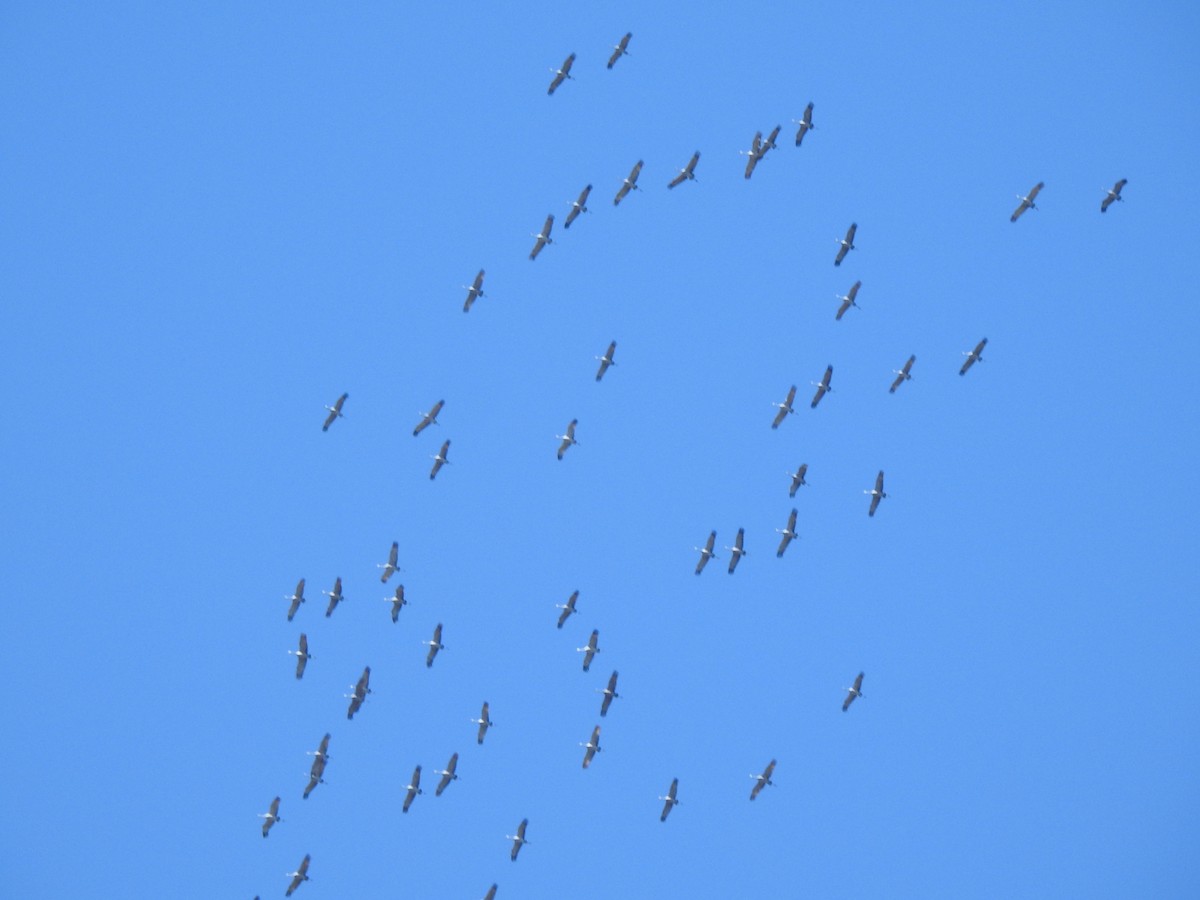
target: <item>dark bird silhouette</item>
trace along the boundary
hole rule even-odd
[[[1019,205],[1010,217],[1010,222],[1016,222],[1021,215],[1028,209],[1037,209],[1035,200],[1040,191],[1044,186],[1044,182],[1038,182],[1030,191],[1028,195],[1023,196],[1017,195],[1020,201]]]
[[[1127,179],[1122,178],[1116,182],[1112,188],[1107,191],[1106,195],[1101,203],[1100,212],[1105,213],[1109,207],[1115,202],[1122,201],[1121,192],[1123,188],[1127,183]]]
[[[620,57],[624,55],[628,55],[627,47],[632,36],[631,31],[622,37],[618,44],[613,46],[613,51],[607,63],[607,68],[611,70]]]
[[[343,393],[335,402],[334,406],[325,406],[324,408],[328,410],[328,414],[324,422],[322,430],[327,431],[333,422],[340,417],[344,417],[343,408],[345,402],[348,398],[348,393]]]
[[[901,384],[908,380],[911,380],[911,369],[916,359],[915,355],[911,355],[900,370],[893,370],[894,374],[897,376],[889,389],[889,393],[894,393]]]

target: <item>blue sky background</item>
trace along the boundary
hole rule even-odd
[[[1200,11],[1192,4],[756,4],[749,10],[680,4],[508,5],[149,3],[9,3],[0,19],[2,370],[10,407],[3,432],[6,634],[0,882],[10,897],[277,897],[305,852],[314,858],[299,898],[479,897],[496,881],[499,896],[1192,897],[1200,880],[1197,659],[1195,294]],[[750,554],[731,578],[722,558],[696,579],[694,550],[715,527],[720,548],[741,528]],[[430,773],[458,751],[460,781],[399,811],[414,764]],[[410,604],[392,625],[376,567],[396,540]],[[778,123],[784,132],[748,183],[738,151]],[[312,748],[331,731],[328,783],[301,801]],[[350,723],[343,695],[367,664],[375,693]],[[749,777],[775,757],[777,785],[749,804]],[[776,432],[769,422],[791,383],[805,402]],[[871,520],[863,493],[882,467],[890,496]],[[622,696],[603,721],[596,692],[616,667]],[[547,98],[550,69],[575,51],[575,79]],[[287,653],[304,630],[314,657],[300,683]],[[527,816],[531,843],[514,866],[504,836]],[[531,236],[553,211],[556,242],[530,263]],[[482,266],[488,294],[464,317],[462,288]],[[614,209],[610,198],[639,158],[642,190]],[[593,211],[562,232],[570,201],[590,182]],[[793,505],[801,537],[779,561],[773,549]],[[279,793],[283,821],[264,842],[256,816]],[[817,127],[797,150],[791,122],[811,99]],[[470,721],[486,698],[497,726],[480,748]],[[1017,196],[1042,179],[1038,209],[1009,224]],[[960,354],[986,335],[986,362],[959,379]],[[587,675],[575,650],[595,627],[603,650]],[[328,620],[320,591],[342,576],[347,602]],[[661,825],[657,798],[676,776],[682,805]],[[601,720],[603,753],[583,772],[581,743]],[[429,671],[421,643],[441,621],[446,649]],[[284,597],[303,575],[310,600],[288,624]],[[854,220],[859,248],[835,269],[836,240]],[[323,406],[346,390],[346,417],[322,434]],[[443,397],[441,425],[412,438],[419,413]],[[556,435],[575,417],[580,445],[556,462]],[[579,614],[558,632],[554,605],[579,589]],[[594,358],[615,338],[618,365],[597,385]],[[861,278],[860,306],[835,323],[838,296]],[[865,698],[842,715],[843,687],[863,669]],[[914,379],[889,396],[890,372],[915,352]],[[827,363],[835,390],[813,411],[806,402]],[[449,437],[451,462],[431,484],[429,456]],[[1126,201],[1100,215],[1105,188],[1124,176]],[[698,183],[665,187],[696,149]],[[810,484],[790,501],[787,473],[805,461]],[[609,47],[629,30],[631,54],[607,72]]]

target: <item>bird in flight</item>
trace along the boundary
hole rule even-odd
[[[344,417],[343,408],[345,402],[348,398],[348,393],[343,393],[335,402],[333,406],[327,406],[323,407],[329,412],[324,422],[322,430],[327,431],[333,422],[339,418]]]

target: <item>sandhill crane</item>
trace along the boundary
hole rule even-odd
[[[744,175],[747,180],[751,177],[758,162],[762,157],[762,133],[758,130],[753,139],[750,151],[739,151],[739,153],[748,157]]]
[[[463,309],[464,313],[468,312],[476,299],[486,296],[482,288],[485,272],[481,267],[471,286],[463,286],[468,292]]]
[[[322,591],[323,594],[327,595],[330,599],[326,614],[326,618],[330,617],[337,606],[344,598],[342,591],[342,580],[339,575],[336,580],[332,591]]]
[[[397,588],[393,597],[385,597],[384,600],[392,604],[391,615],[393,623],[398,622],[398,617],[403,606],[407,605],[407,601],[405,598],[405,590],[404,585],[400,584]]]
[[[669,788],[667,795],[658,797],[658,799],[664,801],[664,806],[660,818],[660,822],[664,822],[674,806],[680,804],[677,798],[678,778],[674,778]]]
[[[701,554],[695,569],[695,573],[697,576],[701,574],[709,559],[716,558],[713,551],[716,533],[714,529],[710,534],[706,542],[704,547],[694,547],[693,549],[697,551]]]
[[[628,55],[627,47],[632,35],[631,31],[624,35],[620,40],[618,44],[613,46],[613,51],[607,63],[607,68],[611,70],[620,57],[624,55]]]
[[[331,735],[326,732],[316,751],[309,751],[308,754],[314,757],[310,770],[310,779],[302,797],[306,800],[312,791],[319,784],[324,782],[323,775],[329,757],[327,753]]]
[[[311,859],[311,854],[306,854],[296,871],[286,874],[292,879],[285,895],[290,897],[297,888],[304,882],[310,880],[307,874]]]
[[[377,568],[380,568],[384,570],[381,576],[381,582],[386,583],[392,575],[399,570],[397,563],[398,559],[398,542],[393,542],[390,549],[387,562],[384,564],[377,564]]]
[[[493,883],[494,884],[490,887],[483,900],[494,900],[497,890],[499,884]]]
[[[577,55],[573,51],[564,61],[561,67],[549,69],[554,73],[554,77],[548,88],[548,94],[552,95],[563,82],[565,80],[569,79],[573,80],[573,76],[569,74]]]
[[[877,475],[875,482],[874,488],[870,490],[864,490],[864,493],[871,495],[869,511],[869,517],[873,517],[881,500],[889,496],[883,491],[884,481],[884,473],[881,469]]]
[[[292,595],[285,595],[285,599],[290,600],[290,606],[287,616],[288,622],[292,621],[301,604],[305,601],[304,594],[306,579],[302,578],[298,581],[295,591]]]
[[[582,668],[584,672],[588,672],[595,655],[601,650],[598,647],[598,630],[594,629],[591,634],[587,644],[583,647],[576,648],[577,652],[585,653],[583,661]]]
[[[510,855],[511,860],[515,862],[522,846],[529,843],[525,836],[528,823],[528,818],[521,820],[515,835],[506,835],[506,839],[513,840],[513,845]]]
[[[968,352],[964,351],[963,354],[966,358],[960,369],[960,376],[965,375],[975,362],[983,362],[982,352],[988,341],[989,340],[985,337],[976,345],[974,349]]]
[[[596,725],[588,742],[579,744],[585,748],[585,752],[582,764],[583,769],[588,769],[596,753],[601,751],[599,740],[601,728],[600,725]]]
[[[777,558],[781,558],[791,541],[799,537],[795,530],[797,519],[797,511],[794,507],[790,512],[786,528],[782,530],[776,528],[776,531],[782,535],[780,543],[777,550]]]
[[[344,417],[343,408],[345,402],[348,398],[348,393],[343,393],[335,402],[333,406],[324,406],[328,413],[323,425],[322,430],[327,431],[333,422],[340,417]]]
[[[1021,215],[1028,209],[1037,209],[1035,202],[1037,195],[1044,186],[1044,182],[1038,182],[1030,191],[1027,196],[1017,195],[1021,203],[1012,214],[1010,218],[1010,222],[1016,222]]]
[[[556,438],[562,440],[557,453],[558,460],[562,460],[563,456],[570,446],[578,444],[575,438],[575,432],[578,419],[572,419],[568,426],[565,434],[556,435]]]
[[[289,655],[297,655],[297,660],[295,678],[302,679],[308,660],[312,658],[308,651],[308,641],[305,633],[301,633],[299,639],[299,649],[287,651]]]
[[[857,293],[861,287],[862,282],[859,279],[851,288],[847,294],[837,296],[841,303],[834,320],[840,321],[844,314],[851,306],[859,308],[856,302]]]
[[[1106,195],[1101,203],[1100,212],[1105,213],[1109,207],[1115,202],[1122,201],[1121,192],[1123,188],[1127,183],[1127,179],[1122,178],[1116,182],[1112,188],[1107,191]]]
[[[789,497],[794,498],[799,487],[808,485],[805,478],[808,466],[808,463],[802,463],[795,473],[787,473],[791,480],[789,491]]]
[[[356,685],[353,686],[353,693],[345,696],[351,701],[348,708],[347,718],[351,720],[361,707],[368,694],[373,693],[369,687],[370,671],[370,667],[366,666]]]
[[[807,106],[800,120],[793,120],[793,122],[799,126],[794,143],[797,147],[801,146],[803,140],[807,132],[815,127],[812,122],[812,116],[814,105],[811,101]]]
[[[430,480],[434,480],[443,465],[450,464],[447,457],[448,449],[451,442],[448,438],[443,444],[437,455],[431,457],[434,461],[430,474]]]
[[[429,646],[426,662],[427,668],[431,668],[438,652],[444,648],[442,641],[442,632],[443,628],[442,623],[438,623],[434,630],[432,639],[428,641],[423,641],[422,643]]]
[[[535,237],[535,244],[529,256],[530,261],[535,260],[545,245],[554,243],[550,236],[554,222],[554,215],[549,213],[541,229],[538,233],[530,235]]]
[[[781,130],[781,126],[777,124],[768,136],[762,143],[760,149],[760,159],[765,157],[768,151],[776,148],[776,140]]]
[[[733,574],[742,556],[749,554],[743,548],[744,540],[744,528],[739,528],[735,540],[735,544],[731,547],[724,547],[731,552],[731,556],[728,568],[728,574]]]
[[[562,629],[565,623],[571,615],[576,613],[576,602],[580,592],[576,589],[570,596],[565,604],[556,604],[556,608],[562,610],[559,616],[557,624],[557,629]]]
[[[456,752],[451,756],[445,770],[435,770],[435,774],[442,776],[435,790],[435,796],[440,796],[453,780],[459,779],[456,772],[459,754]]]
[[[631,190],[640,190],[637,184],[638,177],[643,166],[643,161],[639,160],[631,170],[629,175],[623,181],[614,199],[614,206],[618,205]]]
[[[421,773],[421,766],[417,765],[414,770],[410,783],[406,787],[406,794],[402,808],[402,813],[407,813],[413,801],[417,795],[424,793],[420,787]]]
[[[598,383],[600,381],[610,366],[615,365],[614,355],[617,344],[615,340],[610,342],[608,349],[602,356],[596,357],[600,364],[595,379]]]
[[[761,774],[751,774],[750,777],[756,780],[750,795],[751,802],[755,799],[765,786],[773,786],[772,775],[776,764],[776,760],[772,759]]]
[[[848,693],[844,701],[842,708],[843,712],[847,711],[851,704],[856,698],[864,696],[861,689],[864,673],[860,672],[857,676],[852,686],[847,688]]]
[[[262,835],[264,838],[268,837],[269,832],[273,825],[279,822],[283,821],[278,814],[281,798],[277,795],[270,805],[267,813],[259,814],[257,816],[264,819],[262,827]]]
[[[668,188],[672,189],[677,186],[688,180],[695,180],[694,170],[700,157],[700,151],[695,151],[691,158],[684,168],[680,169],[678,174],[668,183]]]
[[[445,400],[438,400],[428,412],[421,413],[422,418],[413,430],[413,436],[415,437],[420,434],[423,430],[429,426],[438,424],[437,417],[444,406]]]
[[[472,718],[471,721],[479,726],[477,736],[477,744],[482,745],[488,729],[494,724],[490,719],[489,708],[489,704],[485,701],[482,706],[481,714],[480,718]]]
[[[817,388],[810,407],[815,409],[825,394],[831,391],[831,378],[833,369],[832,364],[828,365],[820,382],[809,382]]]
[[[777,429],[787,416],[794,413],[793,403],[797,389],[795,385],[792,385],[784,402],[771,404],[779,409],[774,418],[772,425],[772,429]]]
[[[897,376],[889,388],[889,393],[894,393],[901,384],[908,380],[911,380],[911,369],[916,359],[915,355],[910,355],[909,359],[906,361],[900,370],[893,370],[893,373]]]
[[[848,229],[844,238],[838,241],[839,245],[839,249],[834,262],[834,266],[840,266],[845,257],[849,251],[855,249],[854,241],[857,227],[856,223],[852,223]]]
[[[564,222],[563,228],[569,228],[574,220],[581,214],[589,211],[586,205],[587,200],[593,186],[589,183],[580,193],[577,199],[572,203],[571,208]]]
[[[605,717],[613,699],[618,699],[620,695],[616,692],[616,688],[618,679],[618,672],[614,670],[605,689],[595,689],[604,695],[600,712],[601,717]]]

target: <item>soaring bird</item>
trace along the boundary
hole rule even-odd
[[[604,695],[600,712],[601,717],[605,717],[613,699],[618,699],[620,695],[616,691],[618,676],[618,672],[614,670],[605,689],[595,689]]]
[[[742,154],[748,157],[744,175],[747,180],[751,177],[758,162],[762,157],[763,153],[762,146],[762,133],[758,130],[753,139],[750,151],[738,151]]]
[[[1127,179],[1122,178],[1116,182],[1112,188],[1107,191],[1106,195],[1101,203],[1100,211],[1103,213],[1115,202],[1122,201],[1121,192],[1123,188],[1127,183]]]
[[[776,148],[776,140],[781,130],[781,126],[777,124],[768,136],[762,143],[760,149],[760,159],[765,157],[768,151]]]
[[[843,712],[847,711],[853,701],[857,698],[863,696],[861,689],[864,673],[860,672],[857,676],[852,686],[846,689],[848,693],[844,701],[842,708]]]
[[[564,222],[564,228],[569,228],[574,220],[582,213],[589,212],[586,203],[593,186],[589,183],[580,193],[577,199],[572,203],[571,208]]]
[[[613,201],[615,206],[618,205],[631,190],[640,190],[637,184],[638,177],[643,166],[643,161],[639,160],[631,170],[629,175],[624,179]]]
[[[557,457],[560,461],[569,447],[578,443],[575,438],[575,432],[577,424],[577,419],[573,419],[569,424],[565,434],[555,436],[562,441],[557,452]]]
[[[445,400],[438,400],[429,411],[421,414],[422,418],[413,430],[413,436],[415,437],[428,426],[438,424],[437,418],[444,405]]]
[[[550,236],[554,222],[554,215],[549,213],[540,232],[532,235],[535,239],[535,244],[529,256],[531,261],[537,257],[545,245],[554,243]]]
[[[610,344],[603,356],[595,357],[600,363],[596,376],[596,382],[600,381],[610,366],[615,365],[614,356],[617,344],[614,339]]]
[[[432,639],[428,641],[423,641],[422,643],[429,646],[426,662],[427,667],[432,667],[435,658],[440,650],[444,649],[444,645],[442,642],[442,632],[443,628],[442,623],[438,623],[434,630]]]
[[[391,616],[393,623],[398,622],[398,617],[403,606],[407,605],[407,601],[405,598],[405,590],[404,585],[400,584],[397,588],[393,597],[385,597],[384,601],[392,603]]]
[[[299,639],[299,649],[287,651],[289,655],[297,655],[297,660],[295,678],[302,679],[308,660],[312,658],[308,651],[308,641],[305,633],[301,633]]]
[[[448,438],[443,444],[437,455],[431,457],[434,461],[430,474],[430,480],[434,479],[442,467],[449,462],[447,457],[448,449],[451,442]]]
[[[368,694],[373,693],[369,687],[370,673],[370,667],[366,666],[359,680],[353,688],[353,693],[347,696],[351,701],[348,708],[347,718],[351,720],[361,707]]]
[[[893,370],[894,374],[897,376],[889,388],[889,393],[894,393],[901,384],[908,380],[911,380],[911,369],[916,359],[915,355],[910,355],[909,359],[906,361],[900,370]]]
[[[336,580],[332,591],[321,591],[330,598],[326,614],[326,618],[330,617],[337,606],[344,598],[342,591],[342,580],[339,575]]]
[[[787,473],[791,479],[791,483],[789,489],[789,496],[794,498],[797,491],[800,486],[808,486],[805,478],[808,466],[808,463],[802,463],[795,473]]]
[[[1020,201],[1019,205],[1010,217],[1010,222],[1016,222],[1021,215],[1028,209],[1037,209],[1035,202],[1037,195],[1044,186],[1044,182],[1038,182],[1026,196],[1017,195]]]
[[[271,803],[268,812],[263,814],[258,814],[258,817],[265,819],[262,826],[262,836],[266,839],[272,826],[278,822],[283,821],[278,814],[281,799],[278,795]]]
[[[790,513],[786,528],[782,530],[776,529],[782,536],[777,551],[777,558],[781,558],[792,540],[799,537],[795,530],[797,519],[797,511],[794,507]]]
[[[674,778],[669,788],[667,795],[658,797],[658,799],[664,801],[664,806],[660,818],[660,822],[664,822],[673,807],[679,804],[677,797],[678,778]]]
[[[986,337],[977,344],[973,350],[962,353],[966,358],[960,369],[960,376],[965,375],[975,362],[983,362],[982,352],[988,341]]]
[[[554,77],[548,88],[548,94],[552,95],[565,79],[574,79],[569,73],[577,56],[573,51],[564,61],[561,67],[550,69],[554,73]]]
[[[697,547],[692,548],[701,554],[695,569],[695,574],[700,575],[710,558],[716,558],[713,551],[716,533],[714,529],[710,534],[703,548]]]
[[[801,146],[803,140],[807,132],[815,127],[812,122],[812,115],[814,106],[811,101],[807,106],[800,120],[792,120],[799,126],[794,143],[797,147]]]
[[[316,751],[309,751],[308,754],[314,757],[310,770],[310,780],[303,794],[305,800],[317,785],[324,782],[323,773],[329,758],[328,749],[331,735],[326,732]]]
[[[381,576],[381,582],[386,583],[392,575],[399,570],[397,563],[398,559],[398,542],[393,542],[390,549],[387,562],[384,564],[377,564],[377,568],[380,568],[384,570]]]
[[[787,416],[794,413],[793,403],[797,389],[795,385],[791,385],[784,403],[774,403],[773,406],[777,407],[778,411],[774,418],[772,425],[772,429],[777,429]]]
[[[632,36],[631,32],[624,35],[620,40],[618,44],[613,46],[613,51],[607,63],[607,68],[611,70],[620,57],[624,55],[628,55],[627,47]]]
[[[414,770],[410,783],[406,787],[406,794],[402,808],[402,813],[407,813],[413,801],[417,795],[424,793],[420,787],[421,773],[421,766],[417,765]]]
[[[292,879],[285,895],[290,897],[297,888],[305,881],[310,880],[307,874],[311,858],[310,854],[306,854],[297,870],[287,874]]]
[[[576,589],[570,596],[565,604],[556,604],[556,608],[562,610],[559,616],[557,624],[557,628],[562,629],[565,623],[571,615],[576,613],[576,602],[580,592]]]
[[[463,286],[468,292],[463,309],[464,313],[468,312],[476,299],[486,296],[482,288],[485,272],[481,267],[471,286]]]
[[[329,412],[324,422],[322,430],[327,431],[333,422],[337,419],[344,416],[342,410],[345,402],[348,398],[348,393],[343,393],[335,402],[333,406],[327,406],[323,407]]]
[[[833,368],[831,364],[828,365],[822,378],[819,383],[812,383],[817,389],[811,402],[811,408],[815,409],[825,394],[832,391],[830,385]]]
[[[856,223],[852,223],[848,229],[844,238],[838,241],[840,246],[834,262],[834,266],[840,266],[845,257],[849,251],[855,249],[854,242],[857,227]]]
[[[857,294],[863,283],[859,279],[850,289],[846,295],[839,295],[838,299],[842,302],[834,319],[840,321],[843,316],[848,309],[853,306],[858,308],[856,301]]]
[[[291,602],[287,616],[288,622],[292,621],[301,604],[305,601],[304,594],[306,579],[301,578],[298,583],[294,593],[284,597]]]
[[[435,774],[442,776],[435,790],[435,796],[440,796],[453,780],[459,779],[456,773],[459,753],[455,752],[451,756],[445,770],[436,770]]]
[[[471,721],[479,726],[477,734],[477,744],[482,745],[485,737],[488,730],[493,724],[490,718],[489,709],[489,704],[485,701],[482,706],[480,718],[476,719],[472,717]]]
[[[598,630],[594,629],[591,634],[587,644],[583,647],[576,648],[578,652],[585,653],[582,668],[584,672],[588,672],[595,655],[601,650],[598,647]]]
[[[751,774],[750,777],[756,780],[750,795],[750,801],[754,801],[764,787],[769,785],[773,787],[773,782],[771,779],[776,763],[776,759],[772,759],[761,774]]]
[[[695,151],[691,158],[684,168],[680,169],[678,174],[669,182],[668,187],[672,189],[677,186],[688,180],[695,180],[694,170],[700,157],[700,151]]]
[[[518,827],[516,834],[512,835],[506,835],[506,838],[513,841],[513,845],[510,855],[511,860],[515,862],[522,846],[529,843],[525,836],[528,823],[528,818],[522,820]]]
[[[728,573],[733,574],[742,556],[748,555],[743,546],[744,540],[744,528],[739,528],[735,540],[735,544],[731,547],[724,547],[731,552],[731,556],[728,568]]]
[[[579,745],[585,747],[585,754],[583,759],[582,766],[585,770],[589,767],[595,754],[601,751],[599,739],[601,729],[599,725],[596,725],[588,742]]]
[[[884,483],[884,473],[881,469],[877,475],[873,489],[863,492],[871,495],[869,513],[869,517],[873,517],[881,500],[889,496],[883,491]]]

